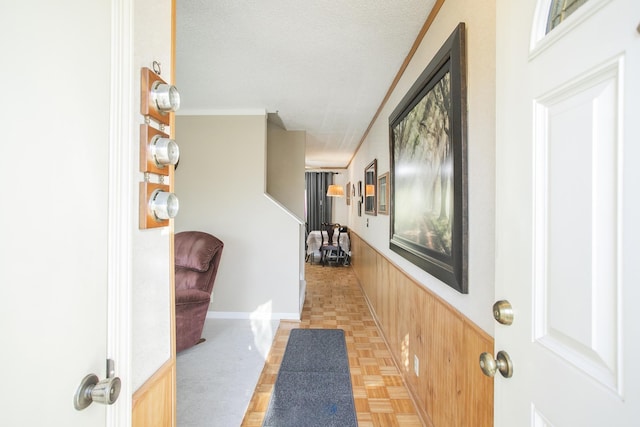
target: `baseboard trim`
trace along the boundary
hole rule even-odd
[[[299,285],[300,292],[299,305],[299,314],[298,319],[299,319],[303,310],[304,302],[306,298],[306,289],[307,283],[305,279],[301,279]]]
[[[235,319],[258,320],[293,320],[300,321],[300,313],[266,313],[244,312],[230,312],[208,311],[206,317],[209,319]]]

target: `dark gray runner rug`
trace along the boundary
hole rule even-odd
[[[343,329],[293,329],[290,335],[263,424],[264,427],[356,427],[357,425],[346,345]]]

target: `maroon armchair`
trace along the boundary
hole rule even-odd
[[[176,324],[176,353],[197,344],[200,340],[209,305],[213,286],[217,274],[224,243],[210,234],[197,231],[186,231],[175,234],[175,296],[176,310],[175,314]]]

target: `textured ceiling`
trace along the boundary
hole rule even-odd
[[[303,130],[307,132],[306,165],[311,168],[347,166],[368,126],[408,53],[433,6],[434,0],[177,0],[177,21],[176,84],[181,94],[181,114],[193,114],[235,111],[266,110],[272,118],[275,112],[286,130]]]

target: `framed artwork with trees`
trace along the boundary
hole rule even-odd
[[[467,266],[468,227],[467,202],[467,125],[465,24],[460,23],[419,77],[389,118],[391,173],[390,220],[390,249],[402,256],[461,293],[468,293]]]

